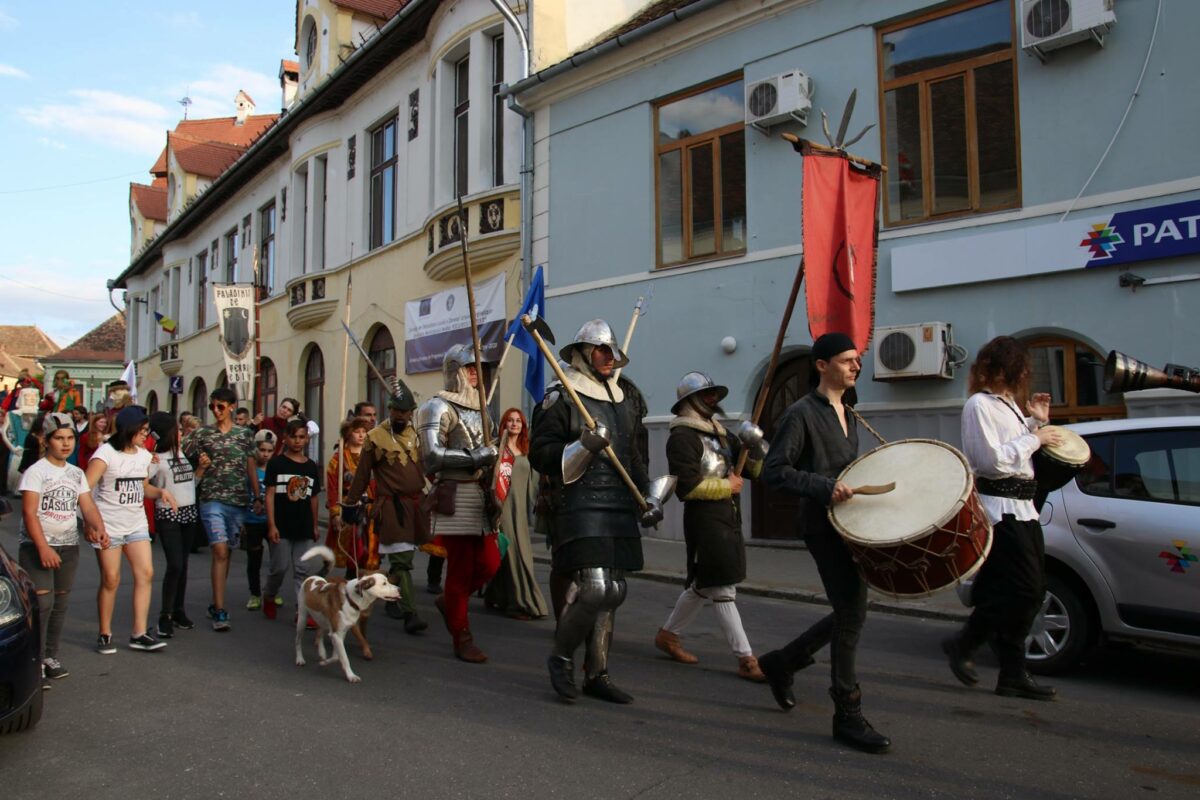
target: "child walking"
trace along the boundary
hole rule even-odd
[[[278,547],[273,551],[265,595],[272,598],[279,593],[289,562],[292,569],[297,602],[303,580],[311,574],[308,565],[300,558],[318,539],[317,523],[318,505],[317,497],[321,484],[321,469],[307,454],[309,435],[306,420],[295,417],[287,422],[283,454],[273,457],[267,464],[265,472],[267,525],[268,541]]]
[[[253,497],[251,505],[244,517],[245,539],[247,551],[247,576],[250,596],[246,606],[247,610],[257,610],[261,608],[267,618],[274,619],[278,605],[282,605],[282,597],[277,594],[263,599],[261,589],[261,573],[265,546],[267,546],[267,520],[263,492],[266,486],[266,466],[274,454],[278,438],[272,430],[264,429],[255,433],[255,464],[260,490],[259,494]],[[278,548],[274,545],[269,545],[271,564]]]
[[[150,428],[157,440],[156,450],[157,460],[150,465],[150,483],[158,488],[168,490],[178,504],[176,511],[161,497],[155,501],[154,508],[156,534],[163,547],[166,558],[167,567],[162,586],[162,603],[156,632],[160,638],[171,638],[176,627],[186,629],[192,626],[183,608],[188,570],[188,562],[194,525],[198,522],[195,488],[197,479],[190,462],[182,452],[180,429],[176,417],[168,412],[156,412],[150,416]]]
[[[42,440],[45,444],[45,456],[25,471],[19,487],[23,500],[23,522],[19,535],[18,561],[34,581],[39,605],[43,647],[42,660],[44,679],[61,679],[70,674],[58,659],[58,646],[69,598],[79,560],[77,509],[81,510],[90,530],[98,537],[105,533],[104,524],[93,501],[84,471],[66,461],[75,450],[76,434],[69,413],[47,414],[43,425]]]

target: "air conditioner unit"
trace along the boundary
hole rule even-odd
[[[748,84],[745,88],[745,123],[762,131],[778,123],[793,120],[804,126],[812,106],[813,82],[807,74],[799,70],[794,70]]]
[[[1040,60],[1046,61],[1046,52],[1090,39],[1102,46],[1104,36],[1115,22],[1114,0],[1021,0],[1021,42],[1024,49],[1036,55]]]
[[[929,322],[925,323],[878,327],[875,333],[873,380],[888,381],[930,378],[952,379],[954,365],[950,352],[953,345],[951,324],[944,322]]]

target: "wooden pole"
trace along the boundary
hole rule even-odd
[[[622,352],[628,357],[630,347],[634,332],[642,311],[644,300],[644,296],[639,296],[636,303],[622,346]],[[614,373],[613,378],[614,382],[619,379],[621,373],[621,369],[617,369]]]
[[[841,155],[850,161],[865,167],[876,168],[884,172],[888,171],[888,166],[867,159],[850,155],[843,149],[824,146],[810,140],[805,140],[793,134],[784,132],[779,136],[789,142],[798,150],[804,145],[815,151]]]
[[[467,240],[468,226],[461,195],[457,199],[458,212],[460,220],[460,240],[473,346],[477,376],[477,386],[480,408],[483,444],[488,444],[491,440],[490,421],[487,408],[488,393],[484,383],[484,376],[481,344],[479,335],[472,274],[471,273]]]
[[[781,351],[784,338],[789,325],[804,277],[805,266],[802,258],[795,277],[791,291],[777,335],[762,387],[756,400],[751,420],[753,424],[758,425],[767,400]],[[742,448],[733,474],[740,476],[745,466],[749,454],[747,448]]]
[[[339,416],[345,407],[349,367],[349,336],[344,340],[343,359],[343,368],[341,378],[339,410]],[[339,448],[338,456],[339,462],[339,477],[337,489],[337,500],[340,507],[343,500],[346,466],[344,442]],[[348,271],[345,310],[345,327],[348,332],[351,315],[352,289],[352,271]]]
[[[487,393],[487,403],[490,403],[497,388],[499,379],[500,373],[513,346],[516,333],[507,338],[500,360],[493,372],[493,377]],[[503,434],[498,432],[498,436]]]
[[[263,401],[260,390],[261,382],[260,305],[263,287],[258,274],[258,250],[256,245],[253,252],[254,301],[254,340],[255,356],[254,375],[252,389],[256,414],[263,414]]]

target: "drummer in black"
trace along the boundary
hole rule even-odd
[[[770,488],[800,497],[799,525],[809,551],[815,561],[833,611],[783,648],[759,657],[759,665],[779,705],[786,711],[796,705],[792,689],[793,673],[814,663],[813,654],[828,643],[831,647],[832,696],[834,703],[833,734],[838,740],[865,752],[882,753],[890,749],[891,741],[873,729],[861,713],[861,695],[855,668],[856,647],[866,618],[867,589],[847,547],[827,518],[828,507],[851,499],[853,491],[836,478],[857,457],[858,439],[855,419],[843,404],[843,395],[855,385],[862,363],[853,341],[843,333],[826,333],[817,339],[810,354],[821,379],[817,388],[790,406],[784,413],[764,464],[763,477]]]
[[[963,451],[973,471],[983,507],[993,525],[993,545],[973,584],[974,611],[961,631],[941,644],[954,674],[964,685],[973,686],[980,682],[971,655],[991,637],[1001,666],[995,694],[1038,700],[1054,700],[1055,689],[1037,685],[1025,667],[1025,640],[1041,607],[1045,590],[1043,534],[1033,500],[1037,490],[1031,456],[1043,445],[1059,445],[1062,435],[1047,428],[1050,395],[1034,394],[1027,405],[1028,417],[1021,411],[1017,401],[1025,395],[1031,373],[1031,358],[1024,345],[1010,336],[995,337],[980,350],[969,376],[970,395],[961,414]]]

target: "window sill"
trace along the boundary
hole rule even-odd
[[[655,271],[660,271],[726,262],[731,262],[735,260],[745,258],[748,251],[746,249],[718,254],[708,255],[684,261],[671,262],[666,264],[660,264],[655,267]]]

